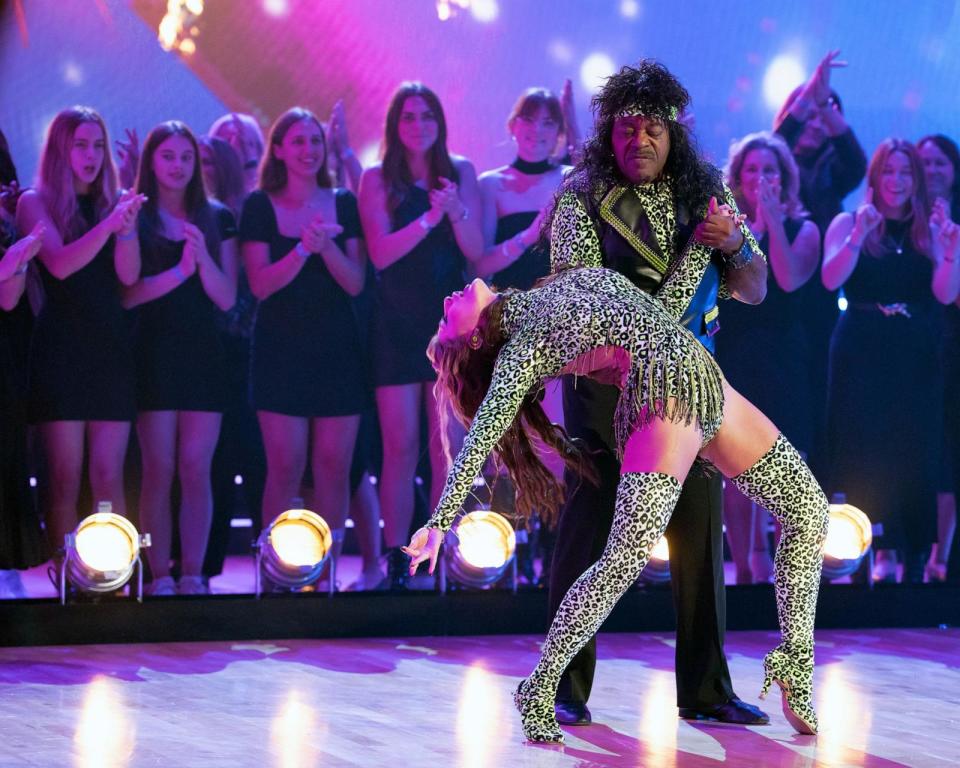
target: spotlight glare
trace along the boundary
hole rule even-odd
[[[274,583],[291,589],[305,586],[317,580],[322,572],[332,548],[333,538],[330,528],[323,518],[308,509],[296,508],[281,513],[261,534],[255,545],[257,564],[257,595],[261,594],[259,584],[261,568]]]
[[[510,522],[499,513],[489,510],[477,510],[460,517],[455,529],[457,543],[444,549],[451,575],[455,581],[468,587],[485,588],[498,581],[514,558],[516,549],[516,535]]]
[[[473,0],[470,6],[470,11],[474,19],[483,23],[489,23],[495,20],[499,14],[499,6],[497,0]]]
[[[836,579],[850,574],[857,570],[862,559],[872,547],[872,525],[867,515],[859,509],[851,505],[844,503],[829,505],[829,515],[828,532],[823,548],[824,560],[823,569],[824,577],[828,579]]]
[[[268,14],[275,17],[282,17],[287,15],[290,10],[288,0],[263,0],[263,9]]]
[[[664,535],[657,544],[651,554],[651,560],[665,561],[669,562],[669,546],[666,538]]]
[[[772,110],[778,110],[794,88],[805,80],[804,68],[799,60],[795,56],[788,54],[783,54],[774,58],[768,66],[763,78],[763,92],[766,105]]]
[[[639,15],[640,7],[638,0],[621,0],[619,9],[622,17],[629,19],[635,19]]]
[[[112,512],[110,502],[100,502],[98,506],[98,512],[85,518],[72,533],[67,535],[64,542],[65,554],[60,573],[61,603],[66,602],[66,586],[67,580],[81,591],[96,593],[112,592],[123,587],[140,565],[140,549],[150,545],[149,533],[141,535],[129,520]],[[142,585],[142,577],[137,583]]]
[[[606,79],[616,72],[616,64],[611,57],[605,53],[596,52],[587,56],[581,64],[580,71],[581,82],[585,89],[592,93],[598,90],[604,83]]]
[[[849,303],[846,297],[842,295],[839,295],[837,301],[839,311],[843,312],[847,311]]]

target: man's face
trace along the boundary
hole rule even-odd
[[[665,122],[659,118],[638,115],[617,118],[614,124],[611,137],[614,154],[620,172],[631,184],[649,183],[659,177],[665,165],[670,149],[670,140],[668,128]]]

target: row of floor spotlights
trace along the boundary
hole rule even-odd
[[[101,502],[96,513],[84,519],[65,541],[65,554],[60,571],[61,602],[65,602],[67,582],[83,592],[104,593],[120,590],[137,573],[137,600],[142,599],[142,571],[141,550],[150,545],[150,533],[140,534],[129,520],[112,512],[110,502]],[[282,513],[263,531],[255,544],[256,567],[256,595],[261,595],[264,576],[280,588],[293,591],[315,583],[320,579],[334,549],[334,535],[322,516],[302,507],[302,503]],[[513,568],[513,585],[516,590],[516,533],[508,519],[495,511],[482,509],[461,515],[453,530],[454,535],[444,547],[442,566],[445,580],[448,575],[456,584],[473,589],[486,589],[499,582],[509,569]],[[824,577],[830,580],[853,574],[872,548],[872,526],[866,514],[849,504],[830,504],[828,534],[824,546]],[[670,579],[668,543],[664,536],[654,550],[641,578],[649,583],[663,583]],[[335,582],[335,563],[330,562],[330,592]]]

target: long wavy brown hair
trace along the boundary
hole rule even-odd
[[[557,451],[567,469],[595,484],[598,480],[594,464],[561,426],[550,421],[541,407],[539,390],[531,390],[525,397],[518,413],[494,449],[495,458],[506,467],[516,492],[515,515],[520,522],[527,523],[535,513],[545,525],[553,526],[564,498],[564,486],[545,465],[540,456],[544,446]],[[467,336],[443,342],[435,335],[429,343],[427,354],[437,374],[434,391],[441,417],[441,430],[445,449],[449,455],[446,424],[447,414],[452,412],[460,423],[468,428],[489,389],[498,355],[506,340],[502,328],[503,299],[513,292],[508,291],[481,312],[478,327],[481,342],[478,349],[471,348]]]
[[[890,136],[879,144],[870,161],[867,170],[867,187],[874,191],[874,204],[879,198],[879,191],[884,167],[889,157],[896,152],[904,154],[908,159],[913,179],[913,189],[908,206],[907,218],[910,222],[909,239],[915,249],[926,256],[931,257],[931,242],[928,222],[931,208],[926,189],[925,175],[920,157],[914,145],[910,141]],[[871,256],[879,256],[884,252],[885,246],[886,227],[884,219],[866,238],[863,249]]]

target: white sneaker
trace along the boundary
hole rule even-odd
[[[151,596],[173,596],[177,594],[176,583],[172,577],[168,576],[154,579],[150,586],[148,594]]]
[[[204,584],[201,576],[182,576],[178,585],[178,593],[181,595],[206,595],[210,594],[208,586]]]

